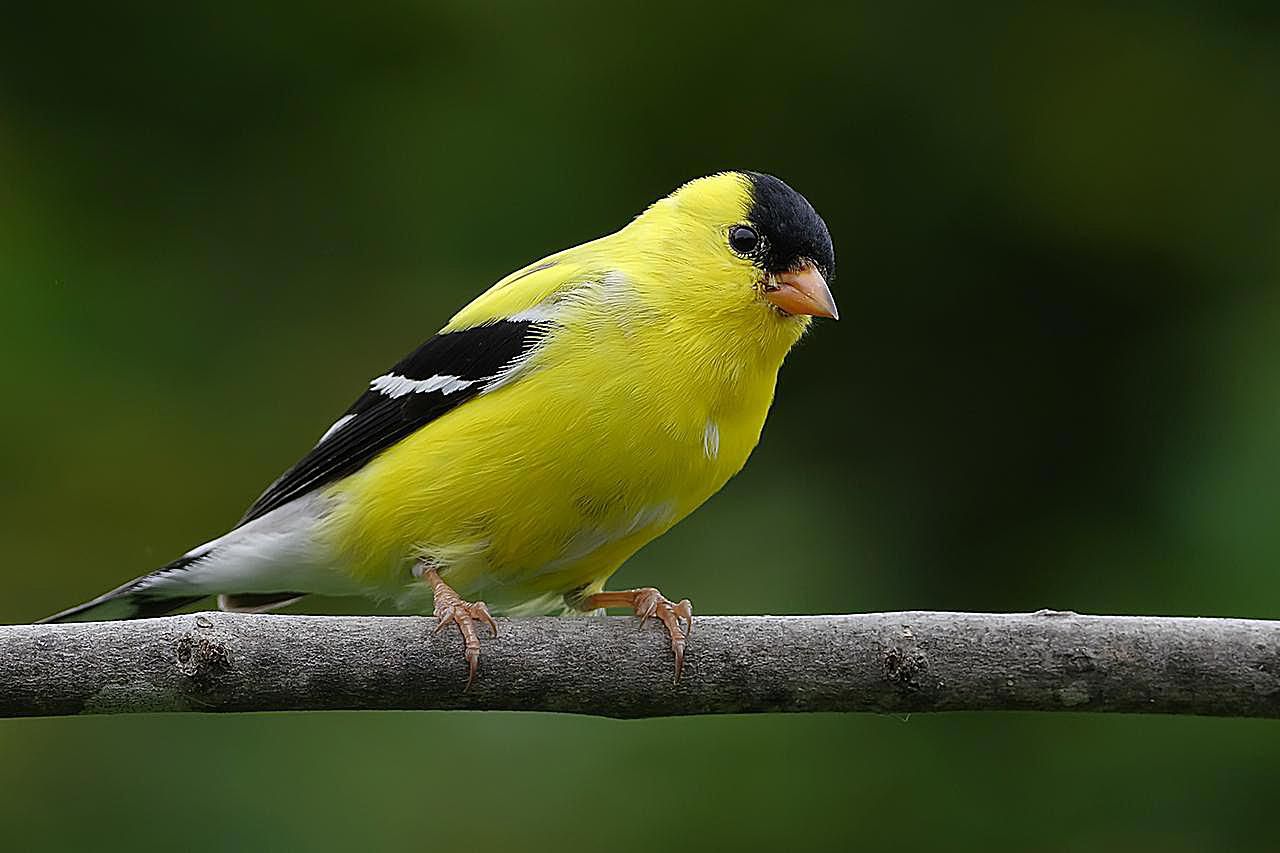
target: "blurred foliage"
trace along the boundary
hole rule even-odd
[[[625,566],[619,584],[655,584],[713,614],[939,608],[1280,616],[1280,8],[1271,3],[889,4],[390,3],[322,10],[304,5],[7,6],[0,41],[0,362],[0,524],[5,582],[0,621],[26,621],[91,596],[218,534],[381,371],[495,278],[540,255],[609,231],[687,178],[742,166],[778,173],[811,198],[836,237],[841,323],[820,325],[788,362],[764,442],[746,471],[706,508]],[[929,849],[1142,850],[1269,849],[1280,760],[1274,724],[1245,721],[1010,715],[718,719],[630,723],[504,714],[340,714],[0,721],[0,822],[13,849],[513,847],[879,846]]]

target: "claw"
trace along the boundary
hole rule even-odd
[[[479,656],[479,648],[474,649],[467,649],[465,655],[469,668],[469,673],[467,681],[464,687],[464,692],[468,692],[474,681],[477,672]]]
[[[675,605],[653,588],[643,588],[628,591],[597,593],[586,598],[586,609],[627,606],[631,607],[638,618],[638,627],[642,627],[649,618],[658,618],[668,630],[675,659],[675,681],[679,682],[682,672],[687,639],[692,629],[693,611],[691,602],[685,598]],[[682,618],[687,627],[681,627]]]
[[[481,649],[480,641],[474,623],[479,621],[489,625],[493,635],[497,636],[497,625],[484,602],[480,601],[472,603],[465,601],[441,579],[435,568],[429,568],[422,576],[432,586],[434,598],[434,612],[438,622],[432,633],[437,634],[450,624],[456,625],[464,642],[464,656],[468,666],[468,677],[464,691],[469,690],[475,680]]]

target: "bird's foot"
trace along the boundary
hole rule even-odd
[[[469,667],[469,676],[464,690],[469,689],[475,679],[481,647],[475,622],[482,622],[488,625],[496,638],[497,626],[483,601],[471,602],[464,601],[449,585],[444,582],[434,568],[429,568],[422,577],[433,587],[434,613],[438,623],[433,633],[437,633],[451,623],[456,625],[463,639],[465,656]]]
[[[640,588],[631,590],[599,593],[586,598],[587,609],[615,607],[631,607],[642,623],[649,618],[657,618],[666,626],[671,640],[671,645],[675,658],[675,681],[679,680],[682,672],[686,643],[692,629],[693,613],[691,602],[686,598],[674,604],[654,588]],[[681,619],[685,623],[682,628]]]

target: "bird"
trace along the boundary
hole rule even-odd
[[[497,635],[493,615],[561,615],[624,608],[665,625],[679,680],[694,616],[690,600],[670,600],[653,587],[608,591],[604,584],[631,555],[699,507],[741,470],[759,441],[784,359],[817,318],[839,319],[831,288],[836,257],[827,225],[807,199],[777,177],[753,171],[727,171],[689,181],[609,235],[545,257],[509,274],[469,303],[420,346],[373,380],[302,458],[265,489],[233,529],[151,572],[42,622],[97,621],[160,616],[214,595],[225,611],[265,612],[310,594],[370,597],[407,612],[434,613],[437,631],[454,624],[462,637],[468,689],[476,677],[484,628]]]

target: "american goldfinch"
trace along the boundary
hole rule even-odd
[[[672,602],[652,588],[604,592],[605,582],[633,553],[701,505],[742,468],[760,436],[782,361],[815,317],[838,317],[829,287],[835,258],[827,226],[806,199],[774,176],[729,171],[692,181],[653,205],[612,235],[551,255],[502,279],[456,314],[441,330],[389,370],[375,377],[354,404],[321,435],[317,444],[254,502],[234,529],[152,572],[44,621],[126,619],[161,615],[214,594],[224,610],[264,611],[309,594],[369,596],[424,613],[429,597],[440,628],[453,623],[462,633],[471,684],[480,654],[477,622],[496,629],[485,601],[504,614],[544,614],[626,607],[666,624],[679,677],[693,614],[689,601]]]

